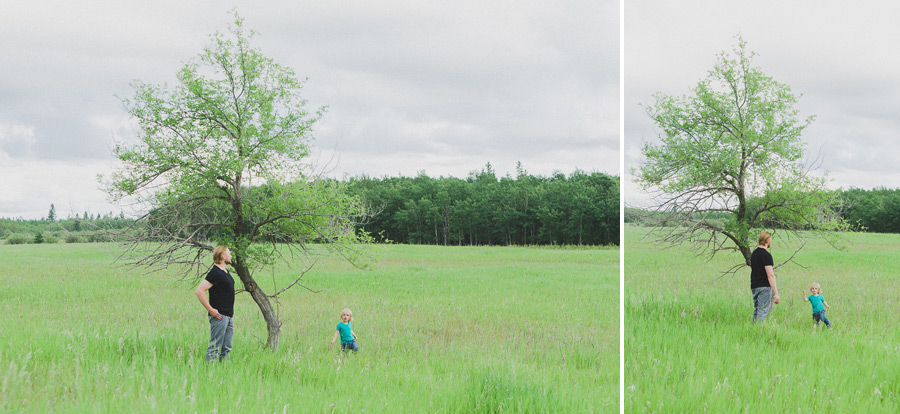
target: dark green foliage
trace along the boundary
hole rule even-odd
[[[14,233],[7,236],[6,241],[7,244],[26,244],[32,241],[34,239],[27,234],[18,233]]]
[[[479,172],[472,172],[466,180],[452,177],[431,178],[422,173],[415,177],[396,177],[374,178],[363,176],[350,179],[348,190],[379,212],[363,226],[366,231],[395,242],[414,244],[462,245],[617,245],[619,241],[619,178],[596,172],[588,173],[578,170],[567,177],[560,172],[548,177],[529,175],[520,167],[516,178],[508,176],[498,179],[489,164]]]
[[[35,244],[39,244],[44,243],[44,237],[42,232],[39,232],[35,233],[33,241]]]
[[[859,226],[861,230],[880,233],[900,233],[900,189],[889,189],[882,187],[869,190],[852,188],[841,193],[845,205],[843,216],[846,221],[854,225]]]

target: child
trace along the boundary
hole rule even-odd
[[[340,335],[342,352],[349,349],[355,352],[359,349],[356,343],[357,335],[352,332],[352,328],[350,323],[352,319],[352,311],[349,309],[344,309],[341,313],[341,321],[337,325],[336,331],[330,345],[333,345],[335,341]]]
[[[824,322],[827,327],[831,328],[831,325],[829,321],[825,316],[825,308],[831,309],[822,295],[820,295],[821,290],[819,284],[814,282],[810,288],[810,294],[808,297],[805,290],[802,290],[803,300],[811,303],[812,307],[812,315],[815,322],[814,328],[818,326],[820,320]]]

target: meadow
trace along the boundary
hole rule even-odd
[[[722,254],[709,261],[684,247],[665,249],[645,237],[647,229],[628,225],[625,237],[625,412],[721,412],[738,413],[761,412],[897,412],[900,405],[900,310],[896,304],[900,291],[899,234],[846,234],[850,249],[841,252],[820,241],[811,241],[794,257],[797,264],[785,265],[775,270],[781,303],[775,306],[766,323],[754,325],[751,321],[753,307],[749,281],[749,268],[741,268],[736,274],[723,276],[723,271],[743,260],[739,254]],[[810,304],[802,300],[801,290],[809,291],[811,282],[818,282],[831,309],[826,312],[833,329],[814,328]],[[780,239],[776,231],[771,250],[777,265],[788,259],[799,243]]]
[[[454,247],[391,245],[380,247],[380,259],[373,270],[359,270],[334,257],[325,257],[303,280],[315,293],[296,287],[278,297],[282,325],[281,348],[273,352],[265,349],[265,325],[255,304],[246,292],[236,298],[234,346],[230,363],[206,364],[204,358],[209,329],[204,311],[194,295],[195,280],[181,281],[172,270],[149,274],[111,264],[119,249],[115,244],[0,245],[0,412],[381,412],[436,413],[475,412],[619,412],[618,248]],[[360,353],[342,354],[339,345],[329,346],[341,309],[352,308]],[[303,264],[258,272],[255,277],[264,289],[285,285]]]

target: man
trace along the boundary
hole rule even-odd
[[[235,296],[234,281],[226,266],[232,263],[232,257],[228,247],[219,245],[213,250],[213,258],[214,264],[206,277],[195,290],[196,295],[208,313],[210,326],[210,339],[206,357],[208,362],[218,359],[220,361],[228,359],[232,346],[233,330],[233,308]],[[207,300],[205,291],[209,291],[209,299]]]
[[[759,247],[755,249],[751,255],[751,287],[753,294],[754,305],[753,322],[764,322],[767,316],[773,308],[773,304],[780,304],[780,297],[778,293],[773,267],[774,263],[773,258],[768,250],[771,246],[772,238],[772,234],[764,230],[759,236],[758,241]]]

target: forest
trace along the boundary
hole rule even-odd
[[[530,175],[518,166],[516,176],[498,177],[488,163],[482,170],[470,173],[467,179],[449,177],[431,178],[424,174],[413,177],[374,178],[362,176],[350,179],[348,187],[350,193],[359,196],[378,212],[363,228],[374,235],[399,243],[445,245],[619,245],[619,178],[596,172],[589,173],[578,170],[568,175],[558,172],[548,177]]]
[[[900,233],[900,189],[889,189],[881,187],[869,190],[852,188],[843,192],[844,208],[843,218],[865,231],[880,233]]]
[[[577,170],[568,175],[558,172],[548,177],[527,174],[519,164],[515,178],[509,175],[498,177],[490,164],[480,170],[471,172],[467,178],[445,177],[434,178],[421,173],[414,177],[352,177],[332,184],[342,186],[352,196],[358,197],[372,214],[359,228],[373,234],[378,241],[406,244],[452,245],[619,245],[619,178],[602,173]],[[89,242],[109,240],[109,234],[99,234],[99,230],[122,229],[132,222],[123,215],[85,213],[74,217],[58,218],[52,203],[48,215],[40,220],[0,218],[0,239],[5,239],[8,244],[69,242]],[[255,189],[248,189],[250,194],[264,194]]]

